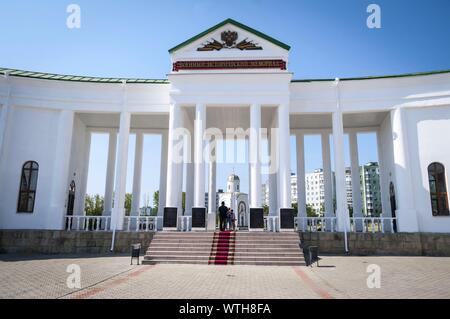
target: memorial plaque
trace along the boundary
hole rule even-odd
[[[206,226],[206,208],[202,207],[193,207],[192,210],[192,227],[195,228],[205,228]]]
[[[294,211],[292,208],[288,208],[286,209],[280,209],[280,228],[283,229],[294,229]]]
[[[263,208],[250,208],[250,229],[263,229],[264,227],[264,215]]]
[[[163,227],[172,228],[176,228],[177,226],[177,208],[175,207],[166,207],[164,208]]]

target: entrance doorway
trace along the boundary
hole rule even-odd
[[[66,214],[69,216],[72,216],[74,212],[75,194],[76,188],[75,181],[72,180],[71,184],[70,182],[69,190],[67,206],[67,210]]]
[[[390,202],[392,218],[394,218],[396,217],[396,202],[394,185],[391,181],[390,183],[389,190],[390,198]],[[394,219],[393,222],[393,232],[397,232],[397,224],[396,219]]]

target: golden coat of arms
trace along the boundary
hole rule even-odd
[[[251,50],[262,50],[262,47],[258,45],[252,41],[248,41],[248,39],[245,39],[237,43],[238,38],[238,34],[236,31],[232,31],[228,30],[221,33],[221,42],[217,41],[218,40],[212,39],[205,43],[196,50],[199,51],[214,51],[214,50],[218,51],[225,48],[228,49]]]

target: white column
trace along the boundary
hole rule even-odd
[[[325,132],[321,134],[322,154],[323,167],[324,187],[324,199],[325,217],[335,217],[334,211],[333,202],[333,189],[332,185],[333,183],[331,167],[330,143],[329,138],[329,132]]]
[[[124,221],[125,212],[124,203],[125,205],[126,184],[128,152],[128,148],[130,128],[130,113],[123,110],[120,116],[120,124],[118,140],[118,153],[115,184],[114,203],[114,207],[112,213],[111,224],[114,229],[115,226],[117,230],[122,230]]]
[[[351,159],[351,171],[352,195],[353,213],[353,217],[363,217],[362,208],[362,200],[360,180],[360,172],[358,150],[358,146],[357,133],[354,131],[349,132],[350,155]],[[363,231],[363,224],[362,220],[354,220],[356,231],[360,232]],[[365,181],[363,175],[363,184]]]
[[[343,120],[342,113],[339,111],[335,111],[332,116],[333,130],[334,154],[336,189],[336,207],[337,227],[338,231],[350,231],[350,223],[346,195],[345,165],[344,154],[344,143]]]
[[[11,86],[10,82],[9,77],[10,76],[6,75],[7,89],[7,94],[5,102],[2,107],[1,109],[0,120],[0,160],[2,160],[3,155],[6,142],[6,137],[9,125],[7,124],[11,123],[10,119],[12,115],[12,109],[10,105],[11,95]]]
[[[183,212],[182,197],[183,199],[183,191],[184,171],[184,163],[181,163],[178,167],[178,177],[179,175],[178,182],[177,190],[178,198],[178,216],[182,216]],[[186,204],[185,207],[186,209]]]
[[[74,117],[74,112],[71,110],[61,110],[58,123],[57,139],[55,147],[54,165],[52,169],[52,191],[50,208],[50,212],[46,218],[46,224],[49,229],[64,229],[65,215],[67,210],[66,203],[69,186],[69,173],[70,157],[72,140]]]
[[[113,195],[114,189],[115,169],[116,161],[117,139],[117,134],[114,130],[109,133],[108,152],[108,156],[107,165],[105,186],[104,203],[104,210],[103,215],[110,216],[112,211]]]
[[[136,135],[135,149],[134,168],[133,184],[132,195],[132,201],[131,216],[138,216],[140,210],[141,188],[142,169],[143,151],[143,132],[137,132]]]
[[[305,167],[304,144],[304,135],[297,132],[296,137],[297,164],[297,190],[298,212],[298,217],[307,217],[306,208],[306,196],[305,173]]]
[[[194,134],[195,144],[194,150],[195,168],[195,174],[194,179],[195,183],[194,192],[194,207],[205,207],[205,169],[203,155],[203,148],[204,142],[203,137],[205,129],[206,119],[206,109],[205,105],[201,104],[197,104],[195,111],[195,130]]]
[[[192,216],[192,207],[194,207],[194,186],[195,188],[194,173],[195,169],[194,162],[194,154],[192,148],[195,143],[193,131],[191,124],[189,124],[190,130],[189,129],[190,135],[190,144],[191,149],[188,155],[188,161],[186,164],[186,200],[185,204],[186,208],[186,215]]]
[[[75,215],[85,215],[85,201],[87,189],[88,176],[89,170],[90,151],[91,143],[91,139],[92,133],[86,129],[85,134],[83,161],[83,165],[81,181],[80,189],[78,199],[78,210]]]
[[[158,213],[158,217],[163,217],[164,212],[164,208],[166,201],[167,174],[168,144],[168,132],[164,131],[161,135],[161,155],[160,170],[159,193]],[[158,221],[158,230],[162,230],[162,224],[160,218]]]
[[[271,132],[270,134],[268,144],[269,152],[271,160],[271,165],[269,175],[269,214],[272,216],[276,216],[278,211],[277,188],[277,170],[278,172],[277,165],[277,156],[276,133],[274,137]]]
[[[179,179],[181,156],[179,147],[176,146],[180,144],[179,140],[180,136],[177,134],[176,129],[180,128],[181,120],[180,107],[173,103],[170,107],[169,127],[168,136],[168,147],[167,170],[167,179],[166,198],[165,207],[173,208],[178,207],[179,197]]]
[[[349,138],[351,161],[351,168],[352,188],[353,210],[353,217],[362,217],[362,201],[360,183],[360,172],[358,150],[358,145],[357,134],[354,130],[349,133]]]
[[[260,159],[261,139],[260,135],[261,121],[261,106],[257,104],[252,104],[250,108],[250,128],[249,145],[249,149],[250,181],[251,179],[250,185],[251,189],[250,194],[250,208],[261,208],[261,164]]]
[[[392,213],[390,208],[389,187],[390,180],[387,172],[385,167],[383,149],[382,145],[381,128],[376,131],[377,145],[378,160],[379,170],[379,181],[381,200],[381,204],[382,210],[381,217],[390,218],[392,217]],[[393,232],[392,225],[389,220],[384,220],[384,230]]]
[[[291,176],[290,161],[290,134],[289,111],[289,107],[285,103],[278,106],[278,152],[279,156],[278,171],[278,196],[279,208],[292,208],[291,199],[291,187],[290,180]]]
[[[396,192],[397,207],[396,216],[398,219],[398,227],[400,232],[419,232],[419,227],[417,218],[417,214],[414,203],[414,195],[412,185],[412,179],[409,162],[408,140],[405,125],[405,118],[404,110],[399,108],[391,111],[391,122],[393,134],[393,155],[395,167],[395,179],[396,183],[394,185]]]
[[[216,214],[216,205],[217,207],[216,198],[216,162],[217,161],[213,160],[209,163],[209,182],[208,199],[209,197],[208,206],[208,213],[211,214]]]

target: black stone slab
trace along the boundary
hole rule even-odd
[[[206,226],[206,208],[202,207],[193,207],[192,210],[192,227],[195,228],[205,228]]]
[[[166,207],[164,208],[163,227],[173,228],[176,228],[177,226],[177,208],[175,207]]]
[[[253,229],[263,229],[264,227],[264,215],[263,208],[250,208],[250,228]]]
[[[294,209],[290,208],[285,208],[287,209],[282,208],[281,210],[280,208],[280,229],[294,229]]]

